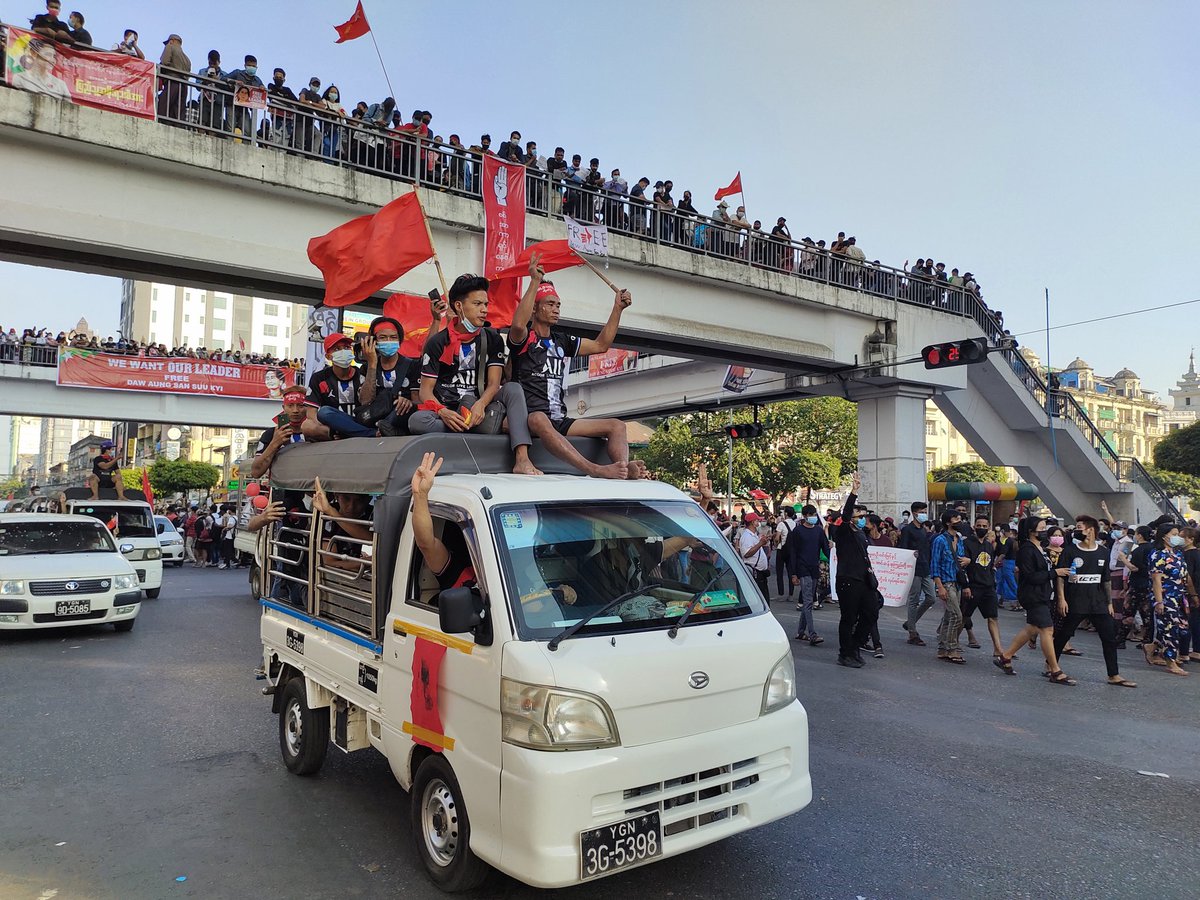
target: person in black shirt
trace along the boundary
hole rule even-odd
[[[878,596],[878,582],[872,570],[867,550],[868,544],[865,532],[867,508],[856,503],[861,481],[857,471],[853,477],[852,488],[842,511],[840,523],[834,528],[833,541],[837,554],[835,588],[840,609],[838,665],[860,669],[864,664],[859,648],[868,642]]]
[[[1145,654],[1147,662],[1151,664],[1161,664],[1154,655],[1153,620],[1151,602],[1151,586],[1148,556],[1153,548],[1151,542],[1154,532],[1147,526],[1138,526],[1134,532],[1135,545],[1127,557],[1128,598],[1126,607],[1131,611],[1135,611],[1141,615],[1143,626],[1139,642]]]
[[[359,406],[368,405],[373,401],[377,383],[377,356],[374,339],[368,336],[363,339],[362,351],[367,361],[366,372],[354,365],[354,352],[351,339],[338,330],[325,337],[324,349],[331,362],[329,366],[314,373],[309,380],[309,402],[317,407],[316,423],[305,423],[305,437],[309,440],[326,440],[332,435],[347,437],[375,437],[378,429],[362,425],[352,415]],[[316,424],[323,425],[329,434],[323,434]]]
[[[71,33],[69,25],[59,18],[61,7],[59,0],[47,0],[45,13],[34,16],[30,21],[30,29],[40,35],[68,44],[74,43],[74,39]]]
[[[460,275],[449,290],[449,301],[454,317],[447,328],[433,335],[426,343],[422,359],[419,407],[409,420],[409,429],[412,434],[477,431],[497,434],[500,419],[507,415],[510,444],[515,454],[513,473],[541,475],[527,455],[532,441],[528,429],[528,413],[524,394],[517,383],[501,384],[504,365],[504,341],[497,331],[486,325],[489,280],[476,275]]]
[[[272,81],[267,85],[266,89],[272,110],[272,126],[277,133],[271,136],[274,142],[290,147],[294,146],[294,129],[295,115],[294,104],[298,102],[298,98],[291,88],[285,85],[286,73],[283,68],[274,68]]]
[[[68,21],[71,29],[70,33],[73,44],[77,49],[91,49],[93,44],[92,36],[84,27],[84,17],[79,11],[71,11]]]
[[[914,551],[916,555],[913,581],[907,599],[907,617],[902,627],[909,632],[907,643],[921,646],[926,645],[916,629],[919,619],[935,604],[936,596],[930,570],[931,535],[927,526],[928,518],[928,504],[922,501],[915,501],[909,505],[914,518],[901,529],[898,547]]]
[[[400,348],[405,339],[404,328],[398,320],[390,317],[378,317],[369,324],[368,333],[375,341],[375,347],[378,354],[377,381],[374,405],[382,408],[381,398],[386,398],[391,405],[391,411],[375,422],[382,435],[391,436],[408,433],[408,420],[415,409],[420,379],[420,360],[400,355]],[[437,310],[431,329],[437,329]]]
[[[88,480],[92,493],[91,500],[99,499],[99,490],[103,488],[109,490],[115,489],[119,500],[125,500],[124,487],[119,463],[113,451],[115,445],[112,441],[106,440],[101,443],[100,452],[93,460],[92,475]]]
[[[1102,643],[1109,683],[1117,686],[1136,687],[1135,683],[1121,677],[1118,668],[1116,628],[1112,613],[1108,550],[1097,542],[1098,521],[1090,516],[1076,516],[1073,539],[1065,545],[1059,559],[1057,590],[1059,610],[1063,618],[1054,635],[1055,652],[1060,655],[1083,618],[1089,619],[1094,625]]]
[[[259,478],[265,475],[279,450],[286,445],[305,441],[304,427],[311,421],[310,432],[314,426],[317,430],[324,430],[327,438],[329,431],[315,421],[316,410],[307,404],[307,390],[301,385],[290,385],[283,389],[283,412],[274,417],[274,425],[265,429],[257,443],[250,470],[250,478]]]
[[[569,357],[607,352],[615,337],[622,313],[631,303],[631,294],[624,290],[618,292],[607,322],[595,340],[581,338],[557,327],[562,303],[553,284],[545,279],[539,254],[534,254],[530,264],[530,283],[518,306],[508,333],[508,346],[513,362],[513,378],[523,390],[529,415],[529,432],[541,439],[550,452],[592,477],[613,478],[639,477],[645,470],[640,464],[630,462],[625,422],[616,419],[575,419],[568,416],[565,403],[565,378]],[[611,464],[602,466],[585,459],[565,437],[605,437]]]
[[[977,609],[984,618],[993,643],[994,657],[1003,654],[998,623],[998,599],[996,589],[996,546],[990,539],[990,526],[987,516],[976,516],[973,534],[966,536],[962,545],[966,555],[970,560],[966,568],[968,586],[963,593],[962,613],[965,628],[970,632],[970,616]]]

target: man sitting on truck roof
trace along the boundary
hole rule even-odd
[[[557,327],[562,303],[553,283],[545,279],[539,254],[534,253],[530,263],[530,283],[519,304],[508,332],[508,346],[513,362],[513,379],[522,387],[529,412],[528,429],[543,441],[546,449],[590,476],[619,479],[645,477],[643,463],[630,461],[625,423],[618,419],[575,419],[568,416],[565,404],[567,357],[606,353],[615,338],[622,312],[632,304],[629,290],[618,291],[606,325],[595,340],[582,338]],[[603,466],[587,460],[565,438],[569,436],[606,438],[611,464]]]
[[[519,385],[512,383],[501,385],[504,366],[504,341],[497,331],[486,325],[489,281],[481,276],[465,274],[458,277],[449,290],[449,302],[453,316],[449,327],[432,336],[425,345],[421,368],[420,405],[409,421],[410,433],[458,432],[498,433],[501,419],[507,414],[509,439],[515,456],[514,474],[542,475],[529,458],[530,438],[525,397]]]
[[[93,459],[92,474],[88,479],[88,485],[91,490],[91,500],[98,500],[100,488],[111,490],[115,488],[119,500],[125,500],[124,489],[119,463],[113,451],[114,443],[110,440],[104,440],[100,446],[100,453]]]
[[[305,428],[309,423],[317,429],[324,429],[327,438],[328,430],[316,421],[316,410],[306,403],[307,390],[302,385],[291,385],[284,388],[282,397],[283,411],[274,417],[275,425],[264,430],[256,447],[250,470],[250,478],[259,478],[266,474],[278,451],[287,444],[306,441]]]
[[[355,353],[351,339],[340,331],[335,331],[324,339],[324,350],[331,364],[314,373],[309,380],[308,390],[309,400],[316,408],[316,421],[306,421],[302,429],[307,440],[327,440],[334,436],[345,437],[374,437],[379,433],[375,427],[364,425],[354,419],[354,412],[361,407],[370,405],[374,398],[377,385],[377,365],[378,357],[373,336],[364,336],[361,347],[366,364],[366,369],[355,365]]]
[[[406,338],[403,326],[396,318],[383,316],[373,319],[368,328],[368,334],[375,339],[375,348],[379,357],[377,371],[376,400],[386,395],[393,409],[375,422],[381,435],[392,436],[408,433],[408,421],[416,406],[414,399],[417,395],[420,377],[420,360],[400,355],[400,348]]]

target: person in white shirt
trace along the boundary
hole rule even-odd
[[[770,598],[769,583],[769,566],[767,548],[773,537],[773,532],[759,533],[761,520],[761,516],[754,512],[747,512],[744,517],[745,526],[739,531],[737,547],[744,563],[751,572],[765,600],[769,602]]]

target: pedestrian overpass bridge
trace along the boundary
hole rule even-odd
[[[863,497],[888,513],[925,494],[924,401],[931,396],[986,460],[1014,466],[1057,510],[1094,510],[1103,498],[1120,518],[1142,518],[1170,501],[1139,465],[1118,459],[1080,408],[1064,397],[1065,414],[1047,428],[1044,384],[1012,351],[995,352],[976,366],[930,371],[904,363],[926,344],[1001,333],[975,297],[940,286],[912,295],[901,272],[876,268],[849,279],[841,269],[823,266],[805,276],[693,250],[651,235],[612,234],[610,277],[633,292],[634,306],[623,316],[622,345],[692,361],[584,387],[576,395],[589,414],[656,415],[665,410],[694,408],[697,392],[713,396],[728,363],[755,366],[760,380],[734,402],[836,393],[858,403]],[[0,144],[6,164],[6,198],[0,206],[0,258],[16,262],[167,282],[313,304],[324,295],[320,274],[306,257],[308,239],[374,210],[411,188],[392,177],[153,122],[63,103],[49,97],[0,88]],[[443,267],[450,276],[481,268],[483,208],[472,196],[420,186],[419,190]],[[179,421],[250,426],[267,418],[258,402],[139,394],[129,400],[132,420]],[[583,269],[557,274],[567,325],[597,332],[611,309],[612,292]],[[438,285],[433,267],[426,263],[360,306],[376,310],[394,288],[423,293]],[[49,403],[35,414],[53,415],[47,394],[59,392],[42,377],[24,377],[7,396],[29,393],[29,404]],[[552,215],[528,215],[527,236],[534,241],[563,237],[562,221]],[[45,184],[87,185],[88,203],[80,203],[78,192],[45,191]],[[77,401],[76,411],[96,404],[91,394]]]

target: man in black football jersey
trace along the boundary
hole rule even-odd
[[[352,340],[339,330],[325,337],[324,346],[330,365],[312,374],[309,380],[309,402],[316,407],[315,420],[306,421],[303,426],[304,437],[309,441],[327,440],[334,435],[345,437],[374,437],[378,433],[376,428],[362,425],[354,419],[353,414],[358,407],[372,403],[377,385],[377,369],[378,357],[373,336],[364,337],[362,347],[367,360],[367,369],[355,366]]]
[[[615,338],[622,313],[632,303],[630,292],[624,289],[618,292],[607,322],[595,340],[581,338],[557,327],[561,308],[561,301],[553,284],[545,278],[538,254],[533,254],[530,265],[530,283],[515,313],[508,334],[508,345],[513,361],[513,378],[522,387],[529,412],[529,430],[541,439],[550,452],[591,476],[609,478],[636,478],[644,476],[644,465],[637,461],[630,462],[625,422],[616,419],[576,419],[566,416],[565,379],[569,357],[607,352]],[[598,465],[584,458],[565,437],[605,437],[611,464]]]
[[[529,449],[532,441],[528,429],[528,413],[523,392],[516,383],[501,384],[504,366],[504,340],[496,330],[486,325],[489,280],[476,275],[461,275],[451,286],[448,299],[453,316],[448,327],[429,338],[423,351],[418,409],[409,418],[409,430],[411,434],[478,431],[482,433],[498,433],[498,418],[507,417],[510,445],[515,453],[514,474],[542,474],[529,459]]]

